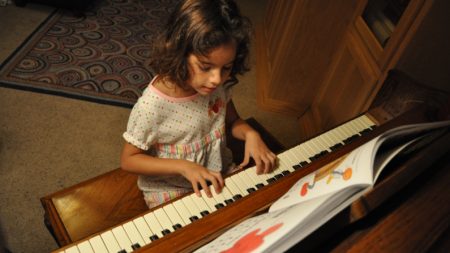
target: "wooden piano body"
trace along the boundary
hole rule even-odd
[[[445,248],[449,245],[438,243],[447,241],[450,209],[450,199],[447,182],[450,178],[450,163],[447,157],[450,153],[450,132],[440,138],[407,159],[398,163],[373,189],[321,228],[294,247],[293,252],[324,251],[379,251],[388,249],[393,252],[427,251],[432,247]],[[399,99],[389,98],[389,103],[379,103],[380,100],[375,100],[376,107],[365,113],[377,123],[377,127],[371,132],[356,139],[350,143],[312,162],[301,169],[282,178],[238,200],[226,207],[218,210],[139,249],[134,252],[190,252],[212,240],[233,226],[245,219],[267,210],[270,205],[281,196],[300,178],[322,167],[368,141],[388,129],[403,124],[427,121],[442,117],[433,105],[415,107],[411,104],[405,105],[403,99]],[[64,218],[64,203],[68,206],[78,204],[77,212],[82,212],[84,205],[90,205],[86,200],[94,189],[99,190],[98,178],[92,180],[43,198],[42,202],[46,211],[47,221],[54,232],[57,240],[63,247],[56,252],[66,252],[74,246],[95,236],[112,227],[129,222],[135,217],[155,210],[142,210],[143,204],[134,189],[129,191],[127,196],[112,192],[109,196],[117,201],[112,217],[118,217],[116,221],[107,221],[113,225],[103,223],[98,225],[105,227],[97,231],[84,231],[84,235],[73,233],[84,228],[67,230],[81,223],[76,220],[77,213],[71,213]],[[118,184],[131,175],[122,175],[115,179]],[[104,213],[100,206],[98,212],[111,217],[111,213]],[[448,105],[448,97],[444,97],[444,104]],[[100,186],[105,192],[110,186]],[[121,211],[129,213],[121,216]],[[67,201],[62,204],[57,201]],[[427,180],[422,183],[419,179]]]

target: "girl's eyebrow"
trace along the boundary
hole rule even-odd
[[[201,64],[214,65],[214,64],[208,61],[203,61],[205,60],[198,59],[198,60]],[[224,66],[228,65],[232,65],[234,63],[234,59],[228,63],[224,64]]]

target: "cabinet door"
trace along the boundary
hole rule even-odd
[[[302,115],[310,106],[323,79],[324,74],[329,67],[337,44],[341,43],[347,27],[353,19],[352,16],[355,10],[357,0],[345,1],[321,0],[269,0],[266,15],[264,19],[264,26],[257,31],[257,66],[258,98],[259,106],[267,110],[285,113],[297,116]]]
[[[350,119],[356,115],[367,110],[370,101],[368,99],[375,90],[375,85],[380,74],[379,69],[371,59],[369,53],[366,48],[361,46],[362,45],[354,33],[354,30],[350,29],[339,49],[330,68],[329,72],[325,76],[325,80],[318,90],[317,95],[311,105],[310,111],[300,118],[300,123],[303,132],[302,135],[311,136],[330,128]]]

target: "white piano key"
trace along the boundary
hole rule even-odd
[[[237,173],[236,176],[239,177],[245,188],[248,189],[252,188],[252,189],[256,190],[255,184],[254,184],[252,180],[246,177],[244,173]]]
[[[216,193],[213,186],[210,186],[210,190],[214,199],[215,199],[216,203],[225,205],[225,198],[223,192],[224,194],[224,189],[223,187],[221,193]]]
[[[254,167],[247,168],[246,170],[252,172],[249,174],[254,174],[256,176],[262,178],[260,177],[265,178],[265,181],[269,178],[271,177],[269,176],[265,173],[259,174],[259,176],[256,172],[256,166],[252,166]]]
[[[77,246],[75,246],[77,245],[73,246],[69,248],[64,251],[66,253],[79,253]]]
[[[246,193],[242,193],[240,189],[233,181],[230,177],[226,177],[228,178],[225,178],[225,184],[234,198],[235,195],[241,195],[242,197],[246,195]]]
[[[225,200],[233,200],[233,195],[229,189],[228,186],[225,185],[225,186],[222,191],[223,196]]]
[[[305,153],[304,148],[299,145],[290,150],[283,153],[282,156],[287,164],[292,167],[293,166],[303,161],[306,161],[307,157],[303,154]]]
[[[163,208],[165,212],[171,221],[173,225],[180,224],[178,225],[184,226],[186,225],[182,218],[181,218],[179,214],[175,208],[172,203],[169,204],[164,206]]]
[[[210,212],[213,212],[217,210],[218,209],[214,206],[218,203],[216,203],[214,198],[212,197],[208,197],[205,192],[203,188],[201,191],[201,197],[207,205],[209,208]],[[211,194],[215,193],[215,191],[214,187],[212,187],[210,188]]]
[[[194,216],[198,218],[198,219],[202,218],[201,212],[197,206],[193,201],[191,197],[189,196],[190,195],[186,196],[181,199],[193,217]]]
[[[358,118],[353,121],[355,125],[356,125],[360,128],[359,129],[360,132],[370,127],[371,126],[369,126],[363,121],[362,117],[360,117]]]
[[[311,162],[309,158],[310,157],[311,157],[310,153],[307,153],[309,152],[305,150],[305,146],[303,145],[301,146],[300,146],[291,152],[290,151],[287,155],[289,156],[291,160],[298,164],[299,163],[304,161],[305,162],[309,163]]]
[[[320,153],[320,152],[324,150],[318,145],[317,140],[315,137],[314,139],[310,140],[307,145],[309,145],[310,149],[312,150],[314,154]]]
[[[364,129],[361,129],[359,125],[356,124],[356,122],[352,121],[350,123],[349,121],[349,126],[351,130],[352,128],[353,133],[356,134],[360,135],[360,132]]]
[[[263,178],[259,177],[258,178],[255,171],[255,173],[251,173],[251,171],[248,167],[248,169],[243,170],[239,173],[244,177],[245,177],[247,181],[250,181],[255,188],[255,189],[257,188],[256,185],[260,184],[264,184],[265,180]]]
[[[366,125],[368,127],[375,125],[375,123],[365,115],[362,115],[362,117],[361,121],[363,121]]]
[[[321,136],[319,136],[315,139],[314,144],[320,149],[322,150],[320,151],[326,151],[330,152],[329,146],[325,139]]]
[[[191,220],[189,219],[192,215],[190,211],[187,208],[181,199],[178,199],[178,200],[172,203],[174,207],[179,214],[182,219],[183,219],[185,225],[190,224],[191,222]]]
[[[245,171],[246,174],[253,178],[257,179],[259,182],[265,184],[263,185],[267,185],[268,184],[267,179],[271,178],[266,174],[259,174],[259,176],[256,172],[256,166],[252,166],[254,167],[247,168]]]
[[[113,227],[112,232],[117,242],[118,242],[119,246],[122,250],[126,250],[128,252],[132,252],[133,250],[131,246],[132,244],[130,240],[123,227],[122,226],[118,226],[114,228]]]
[[[308,157],[312,157],[319,152],[320,152],[316,147],[312,146],[312,141],[309,141],[305,143],[304,147],[307,152],[308,156]]]
[[[352,131],[349,126],[348,124],[343,124],[341,128],[343,132],[344,131],[348,137],[347,138],[352,136],[356,133],[352,132]]]
[[[143,238],[139,232],[137,228],[133,222],[128,222],[124,224],[123,223],[123,227],[130,240],[132,245],[136,244],[136,243],[140,245],[140,246],[144,246],[145,244]]]
[[[240,190],[242,196],[245,196],[249,194],[247,190],[247,189],[246,185],[245,185],[237,174],[236,174],[232,176],[227,178],[228,179],[236,185]]]
[[[343,144],[340,138],[334,134],[332,133],[326,133],[328,134],[324,135],[324,138],[328,140],[329,144],[329,146],[330,148],[340,143],[341,144]]]
[[[163,208],[159,208],[154,211],[154,213],[155,215],[160,224],[163,229],[163,230],[167,229],[171,232],[175,231],[174,230],[173,225],[171,221],[165,212]]]
[[[310,162],[312,161],[308,158],[314,155],[314,152],[308,149],[306,145],[306,142],[304,145],[300,146],[300,154],[303,155],[304,158],[306,162]]]
[[[100,235],[109,252],[118,252],[123,249],[121,249],[112,232],[111,230],[105,232]]]
[[[94,252],[89,242],[90,241],[86,241],[79,243],[77,246],[80,253],[94,253]]]
[[[350,127],[354,130],[353,131],[360,133],[359,132],[365,129],[361,128],[361,127],[356,120],[353,120],[349,122]]]
[[[154,212],[151,212],[144,215],[144,219],[145,219],[148,225],[152,232],[160,238],[164,237],[163,236],[162,232],[163,228],[162,227],[155,215]]]
[[[144,245],[148,244],[151,242],[150,237],[151,236],[155,234],[150,228],[147,223],[143,217],[139,217],[135,219],[134,218],[133,222],[142,238],[144,241]]]
[[[108,251],[101,236],[96,236],[94,237],[89,239],[89,242],[93,249],[95,253],[108,253]]]
[[[208,206],[205,202],[202,197],[199,197],[194,193],[187,196],[191,196],[190,197],[201,212],[206,211],[208,211],[210,213],[212,212]],[[201,217],[200,215],[199,219]]]
[[[295,170],[292,166],[291,164],[291,166],[289,165],[288,164],[285,160],[286,159],[281,159],[278,161],[280,165],[278,165],[282,168],[283,172],[285,170],[292,172],[296,171]]]
[[[322,134],[318,136],[317,139],[320,143],[322,146],[326,147],[328,151],[330,151],[330,147],[334,145],[330,139],[326,137],[326,134]]]
[[[333,129],[333,133],[343,144],[343,141],[349,136],[344,135],[346,134],[342,132],[343,131],[338,128],[334,128],[336,129]]]
[[[290,154],[286,152],[281,155],[280,156],[280,163],[284,164],[284,166],[288,167],[293,169],[293,166],[297,164],[303,160],[305,159],[302,156],[299,160],[297,157],[293,158],[293,153],[292,155],[288,155]]]
[[[345,145],[344,141],[346,138],[346,137],[340,130],[336,129],[333,133],[338,139],[340,142],[340,143]]]

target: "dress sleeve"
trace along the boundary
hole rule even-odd
[[[150,104],[147,103],[141,100],[139,100],[134,106],[130,114],[127,126],[127,130],[124,132],[123,137],[127,142],[143,150],[148,150],[153,143],[155,139],[156,130],[155,129],[155,123],[154,116],[152,116]]]

